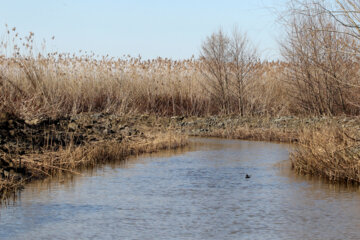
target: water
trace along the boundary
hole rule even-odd
[[[81,176],[66,177],[61,175],[58,179],[32,183],[18,196],[17,200],[0,209],[0,239],[236,239],[360,239],[360,196],[358,188],[333,185],[317,179],[307,179],[296,175],[290,171],[288,159],[289,145],[231,140],[209,139],[194,139],[190,148],[180,151],[163,153],[135,158],[121,164],[112,164],[83,172]],[[252,175],[250,179],[245,179],[246,174]]]

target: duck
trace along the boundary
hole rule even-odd
[[[247,179],[251,178],[251,175],[246,174],[245,178]]]

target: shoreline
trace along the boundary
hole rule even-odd
[[[337,171],[338,166],[323,165],[336,155],[338,163],[342,155],[336,154],[340,147],[348,146],[351,139],[330,137],[326,142],[336,139],[336,144],[332,144],[332,154],[317,150],[322,143],[314,137],[309,137],[309,133],[331,134],[332,129],[337,129],[337,134],[345,129],[352,134],[355,140],[360,132],[360,117],[334,117],[310,118],[288,117],[270,118],[229,116],[191,117],[176,116],[170,117],[157,117],[153,115],[123,116],[100,114],[80,114],[67,118],[54,120],[46,119],[21,120],[6,114],[0,114],[0,198],[4,198],[8,195],[20,189],[30,181],[54,176],[60,172],[76,172],[82,167],[93,166],[107,162],[126,159],[128,156],[185,146],[188,136],[229,138],[234,139],[293,143],[297,144],[297,150],[290,154],[293,169],[300,174],[322,176],[334,182],[360,182],[360,177],[354,176],[360,169],[357,165],[360,158],[360,149],[357,141],[353,141],[351,146],[355,151],[352,161]],[[351,164],[352,170],[350,174],[343,170]],[[314,151],[318,154],[314,160]],[[320,162],[323,157],[326,161]],[[329,171],[323,170],[329,167]]]
[[[4,199],[10,194],[23,188],[26,183],[38,179],[42,179],[56,175],[62,172],[76,173],[82,167],[87,167],[114,161],[121,161],[132,155],[155,152],[161,150],[178,148],[187,145],[187,136],[183,134],[177,134],[172,131],[167,131],[134,122],[130,122],[125,118],[112,115],[96,114],[81,114],[71,118],[55,120],[42,120],[38,119],[27,121],[2,116],[0,138],[0,199]]]

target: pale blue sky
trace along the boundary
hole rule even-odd
[[[0,23],[3,27],[6,22],[11,27],[16,26],[19,33],[24,34],[30,31],[35,32],[35,38],[39,43],[43,39],[49,40],[54,35],[56,40],[47,42],[47,48],[52,51],[69,52],[73,53],[82,50],[92,51],[98,54],[119,57],[125,54],[136,56],[140,54],[144,58],[154,58],[158,56],[176,59],[188,58],[193,55],[198,56],[202,41],[221,26],[225,30],[231,30],[236,23],[242,31],[247,32],[250,38],[259,49],[264,59],[277,59],[279,55],[277,48],[276,38],[281,35],[281,28],[276,22],[277,17],[275,12],[281,10],[286,0],[167,0],[67,0],[1,0]],[[1,26],[2,34],[6,29]]]

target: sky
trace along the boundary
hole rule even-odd
[[[287,0],[146,0],[24,0],[0,0],[0,36],[4,37],[5,31],[4,25],[8,24],[10,28],[15,27],[19,33],[25,35],[31,31],[35,33],[35,39],[38,45],[45,38],[48,51],[54,51],[75,53],[80,50],[89,51],[102,55],[108,55],[116,58],[129,54],[134,57],[141,55],[144,60],[159,57],[175,59],[184,59],[199,55],[201,44],[205,39],[220,27],[229,33],[236,25],[242,32],[246,32],[249,38],[258,49],[263,59],[275,60],[280,57],[277,40],[282,33],[281,27],[277,22],[278,17],[277,13],[281,12]],[[54,40],[50,39],[55,36]]]

